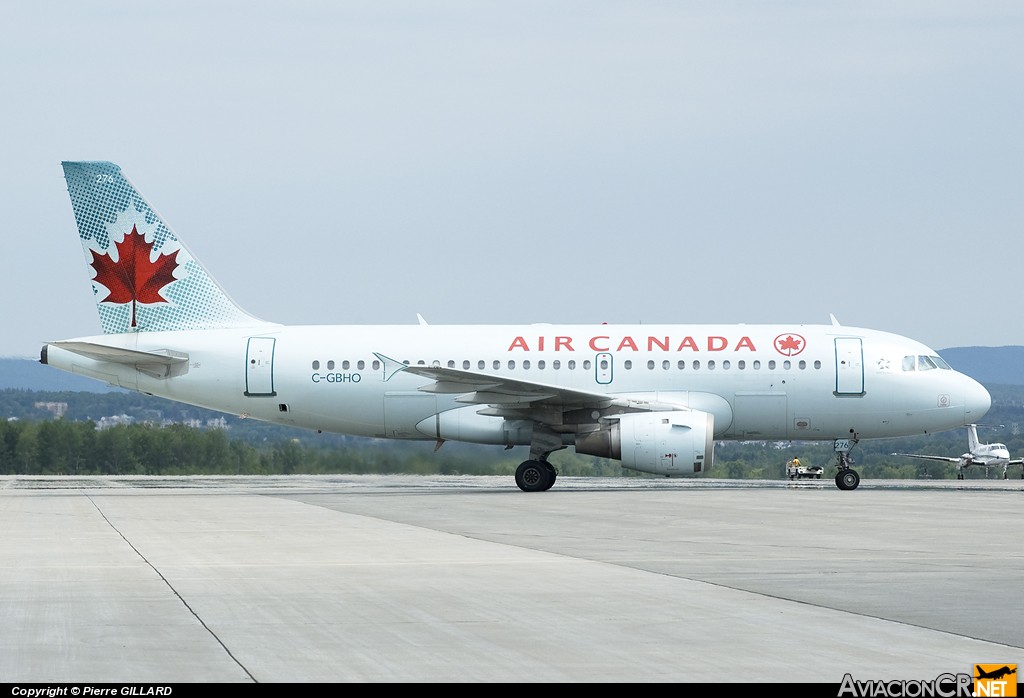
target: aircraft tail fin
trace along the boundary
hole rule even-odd
[[[250,315],[237,306],[113,162],[69,162],[62,163],[69,194],[91,279],[99,317],[105,334],[241,327],[267,324]]]
[[[973,424],[967,425],[968,435],[968,452],[972,454],[975,453],[979,445],[979,440],[977,434],[977,425]]]

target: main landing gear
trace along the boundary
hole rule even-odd
[[[551,488],[555,482],[557,475],[556,469],[547,460],[549,453],[565,448],[560,435],[551,430],[534,424],[530,448],[530,459],[521,463],[516,470],[515,479],[517,485],[523,492],[536,492],[545,491]]]
[[[835,442],[835,450],[837,454],[837,466],[838,471],[835,477],[835,484],[840,490],[849,491],[856,489],[860,483],[860,477],[858,473],[850,467],[852,460],[848,455],[858,441],[855,433],[852,439],[837,439]]]
[[[553,466],[545,460],[527,460],[520,464],[516,470],[515,479],[517,486],[525,492],[532,492],[545,491],[551,488],[555,482],[558,473]]]

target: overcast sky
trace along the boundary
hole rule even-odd
[[[7,297],[0,325],[0,356],[37,356],[42,342],[101,332],[59,162],[79,159],[114,160],[240,305],[259,318],[285,323],[415,323],[418,312],[431,324],[576,323],[827,323],[832,312],[841,323],[903,333],[934,347],[1024,345],[1024,4],[1015,1],[743,2],[568,2],[88,1],[5,2],[0,9],[0,250]]]

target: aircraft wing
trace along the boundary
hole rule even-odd
[[[891,453],[892,456],[901,456],[936,461],[953,463],[957,463],[961,461],[961,458],[957,457],[946,457],[920,454],[898,453]]]
[[[458,394],[457,402],[490,406],[479,413],[487,415],[534,419],[540,423],[559,424],[561,420],[551,413],[578,409],[601,410],[612,407],[624,408],[624,411],[649,411],[688,410],[686,406],[635,399],[595,392],[572,389],[538,382],[478,373],[472,371],[434,366],[405,365],[379,354],[374,354],[385,363],[385,370],[389,377],[401,371],[431,379],[434,383],[418,388],[422,391],[441,394]]]

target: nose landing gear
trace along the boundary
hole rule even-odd
[[[849,466],[853,461],[849,456],[850,452],[857,443],[858,439],[855,432],[851,439],[836,439],[834,443],[834,449],[837,455],[837,462],[836,466],[838,471],[835,477],[835,484],[840,490],[851,491],[857,488],[860,483],[860,477],[858,473]]]

